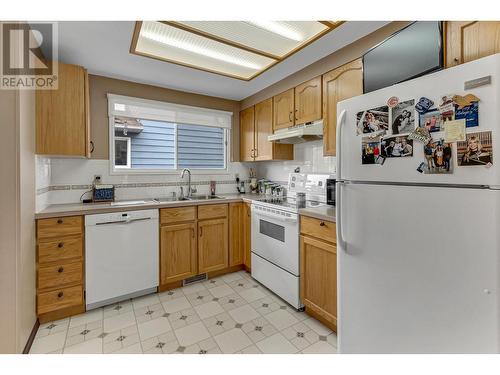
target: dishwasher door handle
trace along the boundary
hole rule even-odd
[[[140,221],[151,220],[152,218],[150,217],[147,217],[143,218],[129,219],[116,221],[104,222],[100,222],[96,223],[97,226],[102,225],[122,224],[127,224]]]

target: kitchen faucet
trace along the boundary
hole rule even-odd
[[[192,193],[196,193],[197,191],[195,187],[194,189],[191,185],[191,172],[188,168],[184,168],[181,173],[181,178],[184,178],[184,175],[187,171],[188,175],[188,189],[186,197],[189,198],[192,196]]]

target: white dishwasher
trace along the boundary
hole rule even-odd
[[[155,292],[159,281],[159,234],[158,209],[89,215],[85,215],[85,262],[86,306],[87,310],[146,294]]]

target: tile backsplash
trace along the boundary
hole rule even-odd
[[[172,174],[128,175],[110,175],[109,160],[53,158],[38,155],[36,159],[37,211],[41,210],[50,204],[73,203],[78,203],[83,194],[89,190],[95,175],[101,175],[102,183],[116,185],[116,200],[145,198],[164,197],[180,190],[180,186],[187,186],[187,176],[182,181],[179,173]],[[300,167],[301,172],[335,173],[336,161],[335,157],[323,157],[323,141],[315,141],[294,145],[295,160],[291,161],[281,161],[246,163],[230,162],[227,173],[215,175],[207,175],[193,174],[192,181],[201,195],[209,192],[209,180],[217,180],[217,194],[236,193],[235,175],[238,174],[240,178],[247,179],[250,166],[256,170],[258,178],[264,178],[286,184],[288,179],[288,174]]]
[[[103,184],[114,184],[116,188],[115,192],[117,200],[146,198],[163,197],[170,195],[174,192],[178,193],[181,186],[187,186],[187,176],[181,180],[180,173],[170,174],[110,175],[109,160],[53,158],[37,156],[37,211],[41,210],[49,204],[78,203],[84,193],[90,189],[95,175],[100,175]],[[249,166],[242,163],[229,163],[227,173],[214,175],[200,174],[193,174],[192,181],[200,194],[209,193],[209,180],[215,180],[217,184],[216,192],[221,194],[236,192],[235,174],[247,179]]]
[[[273,181],[287,182],[289,173],[294,172],[295,168],[300,167],[300,172],[319,173],[329,173],[334,174],[336,171],[336,157],[323,157],[323,141],[314,141],[306,142],[294,145],[294,160],[290,161],[281,161],[263,162],[255,163],[257,175],[262,178],[266,178]]]

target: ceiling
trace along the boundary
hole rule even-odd
[[[58,23],[59,58],[62,62],[81,65],[87,68],[90,74],[100,75],[180,90],[236,100],[241,100],[255,93],[368,34],[387,24],[385,21],[349,21],[309,45],[250,81],[245,81],[145,57],[136,55],[130,53],[131,41],[134,30],[135,22],[131,21],[67,21]]]

